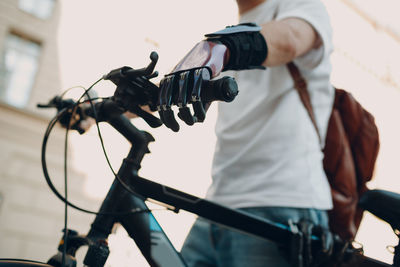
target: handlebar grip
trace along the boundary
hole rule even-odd
[[[238,93],[238,87],[236,82],[233,77],[226,76],[216,80],[212,80],[204,83],[203,88],[201,95],[203,102],[210,102],[218,100],[219,101],[230,102],[234,100]]]

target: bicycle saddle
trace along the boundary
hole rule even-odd
[[[394,230],[400,230],[400,194],[384,190],[369,190],[362,195],[359,202],[359,206],[373,214],[379,218],[389,223]]]

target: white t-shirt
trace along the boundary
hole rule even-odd
[[[248,70],[224,73],[235,77],[240,93],[232,103],[219,103],[216,127],[217,141],[212,170],[213,181],[206,198],[234,208],[264,206],[277,206],[328,209],[332,207],[330,188],[323,169],[321,146],[315,129],[300,99],[286,65],[270,67],[265,70]],[[334,96],[334,90],[330,83],[331,64],[329,58],[332,50],[330,21],[324,5],[318,0],[269,0],[240,16],[240,22],[254,22],[260,25],[269,21],[293,17],[303,19],[312,25],[324,44],[294,61],[307,82],[313,108],[321,135],[325,138],[328,120],[332,107]]]

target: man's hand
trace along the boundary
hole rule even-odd
[[[200,122],[204,121],[206,111],[210,103],[201,98],[203,87],[207,87],[209,81],[219,75],[222,71],[229,70],[264,69],[261,64],[267,56],[268,52],[267,45],[264,38],[260,32],[261,27],[252,23],[246,23],[233,26],[229,26],[219,31],[205,35],[207,39],[200,42],[179,62],[170,74],[166,75],[160,84],[160,91],[157,108],[161,119],[166,126],[174,131],[179,131],[179,125],[176,120],[173,112],[170,106],[177,105],[179,108],[178,117],[188,125],[192,125],[196,122]],[[229,89],[229,85],[234,83],[225,79],[226,84],[221,86]],[[194,113],[192,116],[187,104],[192,104]]]
[[[160,82],[160,90],[157,108],[159,112],[160,118],[166,126],[176,132],[180,129],[179,125],[175,118],[174,112],[171,107],[175,105],[179,107],[178,117],[188,125],[192,125],[197,122],[204,122],[205,115],[210,103],[205,102],[201,96],[203,87],[213,78],[219,75],[223,69],[229,57],[229,52],[225,45],[204,40],[198,43],[176,66],[171,73],[166,75]],[[192,104],[193,110],[193,115],[187,104]]]
[[[179,107],[178,117],[188,125],[192,125],[196,122],[204,122],[206,110],[208,109],[209,103],[203,101],[201,97],[202,90],[205,84],[209,82],[211,75],[211,71],[206,67],[201,67],[199,68],[195,68],[169,74],[160,82],[160,91],[158,105],[157,107],[159,112],[160,118],[166,126],[176,132],[179,130],[179,125],[176,120],[172,108],[173,104]],[[192,114],[187,104],[192,104],[194,114]]]
[[[171,107],[175,105],[179,107],[178,117],[188,125],[192,125],[197,122],[202,122],[205,120],[206,112],[212,101],[217,101],[232,102],[238,93],[238,89],[236,81],[231,77],[226,76],[219,79],[210,80],[210,73],[207,68],[203,67],[169,75],[161,81],[158,107],[160,118],[166,126],[174,131],[178,131],[179,127]],[[192,106],[193,114],[188,106]]]

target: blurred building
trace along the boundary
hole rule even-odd
[[[55,253],[63,227],[64,215],[64,205],[51,193],[44,180],[40,161],[42,139],[50,117],[55,114],[54,110],[38,110],[35,104],[46,102],[52,97],[60,92],[60,81],[57,48],[57,30],[60,13],[60,4],[58,0],[1,0],[0,5],[0,258],[24,258],[45,261]],[[60,128],[51,137],[47,158],[51,175],[55,180],[59,190],[63,193],[63,147],[64,133]],[[87,207],[93,207],[93,201],[85,197],[83,190],[84,176],[70,168],[69,173],[69,195]],[[88,218],[80,214],[70,218],[70,227],[87,232],[89,225]]]

